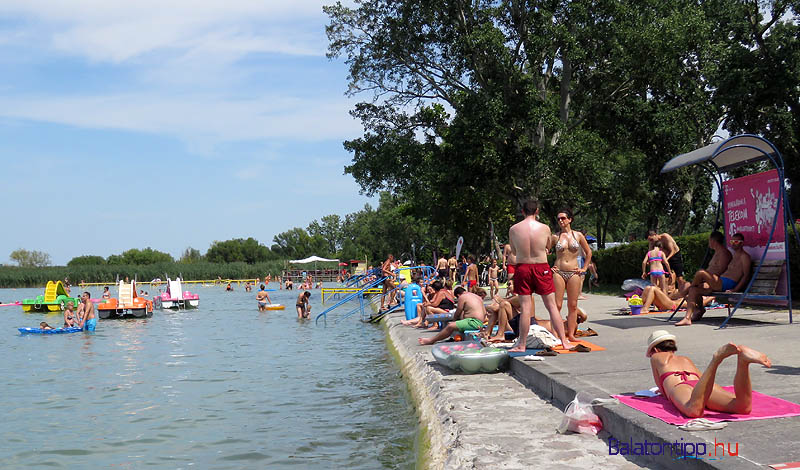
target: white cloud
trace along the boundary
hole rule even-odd
[[[55,1],[33,0],[3,0],[0,4],[0,16],[24,18],[26,29],[35,31],[41,40],[49,41],[53,48],[93,60],[118,63],[163,50],[191,50],[208,48],[223,30],[226,45],[235,54],[245,54],[251,52],[273,52],[295,54],[323,54],[325,49],[324,35],[318,26],[324,22],[322,7],[326,2],[316,1],[212,0],[145,0],[129,1],[87,0]]]
[[[208,95],[172,97],[142,93],[101,96],[63,97],[0,97],[0,116],[4,117],[49,122],[87,128],[112,129],[171,135],[184,139],[210,143],[281,138],[308,141],[335,139],[353,135],[360,131],[360,125],[347,114],[351,105],[345,97],[326,99],[276,96],[237,100]]]
[[[31,91],[23,81],[17,94],[11,83],[0,89],[0,117],[55,123],[94,129],[112,129],[168,135],[181,139],[192,152],[209,153],[221,142],[283,138],[315,141],[346,138],[360,132],[360,127],[347,113],[353,104],[341,95],[315,88],[313,77],[321,86],[330,84],[330,77],[320,77],[326,70],[324,25],[327,21],[321,7],[330,1],[200,0],[140,0],[132,1],[84,0],[56,1],[34,0],[3,0],[0,4],[0,19],[6,19],[6,32],[0,31],[0,52],[5,45],[20,47],[31,60],[25,64],[32,74],[37,74],[37,66],[50,64],[54,55],[67,59],[80,58],[85,65],[73,65],[87,73],[104,73],[93,80],[110,91],[78,91],[58,85],[60,77],[52,76],[53,88],[45,84]],[[283,65],[274,55],[312,58],[313,66],[295,62],[271,83],[267,69]],[[257,62],[242,60],[260,54]],[[97,70],[85,63],[105,65]],[[293,75],[304,79],[292,81]]]

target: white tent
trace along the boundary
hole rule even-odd
[[[310,257],[298,260],[291,260],[288,262],[295,264],[305,264],[319,261],[320,262],[339,262],[339,259],[328,259],[316,256],[310,256]]]

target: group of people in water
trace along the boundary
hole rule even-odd
[[[76,310],[73,300],[65,303],[63,315],[63,328],[80,328],[89,331],[95,331],[98,319],[95,311],[94,304],[91,300],[91,296],[89,292],[83,292],[80,298],[80,302]],[[41,322],[39,327],[45,330],[55,329],[45,322]]]

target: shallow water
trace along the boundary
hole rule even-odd
[[[19,335],[16,327],[37,326],[41,320],[57,327],[61,322],[61,314],[23,314],[20,306],[0,308],[6,327],[0,337],[4,376],[0,388],[0,414],[4,421],[0,435],[0,460],[3,468],[158,468],[181,469],[298,468],[403,469],[415,467],[416,416],[399,372],[388,353],[380,326],[361,323],[355,315],[334,326],[316,326],[313,321],[298,321],[293,306],[297,291],[269,292],[274,302],[287,305],[286,311],[257,312],[253,293],[240,289],[228,294],[220,287],[188,287],[200,294],[200,309],[173,313],[156,310],[153,318],[137,320],[99,320],[96,332],[59,335]],[[43,289],[0,289],[0,300],[7,303],[43,293]],[[312,291],[312,316],[322,310],[319,291]],[[100,288],[91,288],[92,297],[100,297]]]

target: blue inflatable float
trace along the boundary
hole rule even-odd
[[[74,333],[78,332],[83,331],[82,328],[74,327],[69,327],[67,328],[44,329],[40,328],[18,328],[19,332],[24,335],[25,334],[57,334]]]

